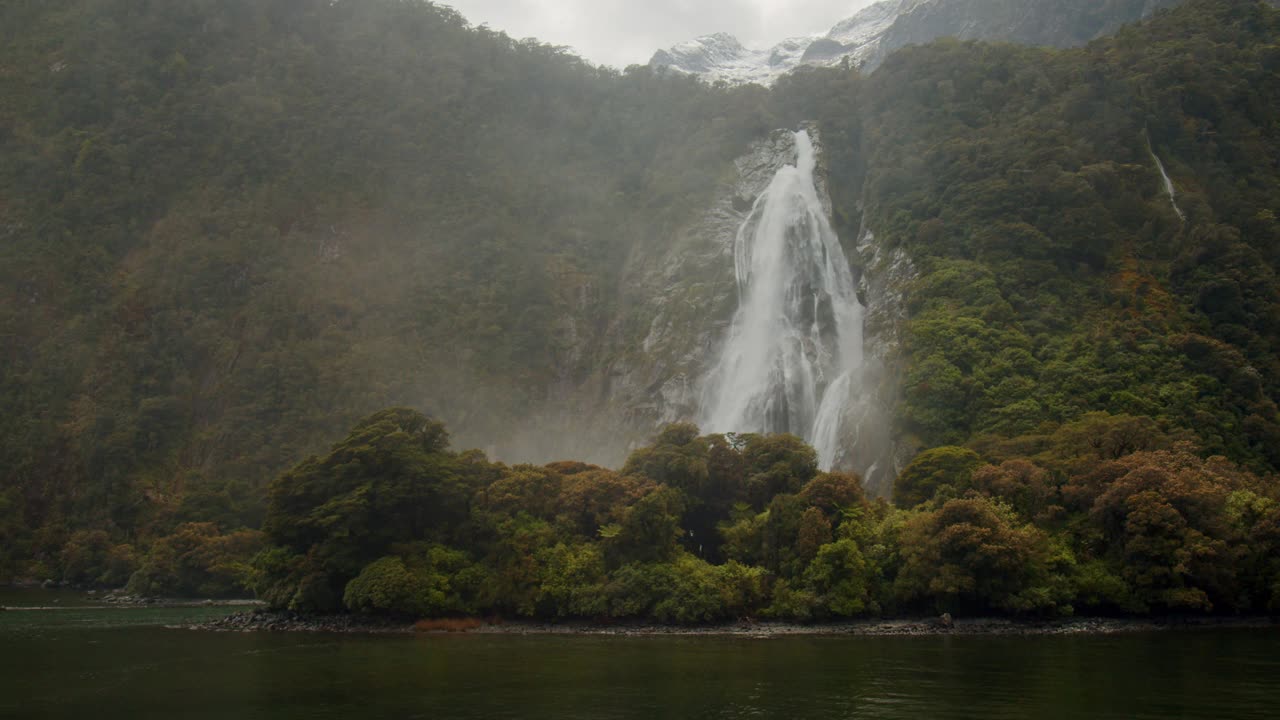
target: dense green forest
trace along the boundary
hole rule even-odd
[[[125,0],[23,1],[0,7],[0,95],[14,100],[0,106],[0,271],[6,295],[0,305],[0,469],[1,574],[58,575],[58,549],[74,529],[93,528],[130,543],[195,518],[256,527],[266,482],[302,454],[320,449],[363,415],[391,404],[413,403],[462,426],[477,445],[508,432],[557,384],[572,383],[593,368],[617,296],[612,292],[621,259],[701,202],[721,167],[773,122],[739,104],[760,102],[761,89],[713,90],[687,79],[596,69],[561,51],[466,25],[453,11],[418,2],[268,1],[165,3]],[[560,321],[572,319],[580,356],[571,357]]]
[[[273,607],[309,612],[349,611],[427,617],[496,613],[507,617],[647,619],[667,623],[702,623],[753,617],[808,621],[887,613],[948,612],[1029,614],[1280,611],[1280,509],[1275,486],[1218,456],[1207,460],[1139,418],[1091,414],[1052,433],[1043,454],[988,463],[970,448],[940,447],[923,453],[897,478],[893,504],[867,499],[856,475],[818,472],[814,450],[791,435],[700,436],[692,425],[670,425],[616,471],[576,462],[506,467],[473,452],[452,453],[443,426],[409,409],[390,409],[366,418],[326,455],[306,460],[271,484],[261,552],[243,575]],[[232,558],[234,539],[207,537],[175,557]],[[168,567],[143,566],[139,577],[163,576]]]
[[[1280,195],[1280,13],[1254,0],[1195,0],[1076,51],[945,41],[899,50],[875,71],[801,69],[770,88],[713,86],[643,68],[598,69],[557,49],[470,27],[454,12],[422,2],[17,0],[0,8],[0,110],[0,541],[0,578],[48,577],[156,594],[259,594],[274,605],[308,610],[714,620],[744,615],[808,619],[927,610],[1027,613],[1276,610],[1280,597],[1280,381],[1277,199]],[[805,120],[818,123],[837,230],[847,244],[865,227],[912,258],[920,274],[907,290],[896,435],[916,455],[887,500],[867,498],[857,477],[816,471],[812,451],[790,436],[705,436],[685,424],[668,427],[616,471],[574,462],[509,466],[449,448],[443,427],[402,404],[447,421],[469,445],[509,432],[533,408],[610,360],[633,301],[617,289],[621,266],[695,215],[752,140]],[[1156,156],[1171,175],[1177,197],[1166,194]],[[347,440],[294,467],[355,425]]]

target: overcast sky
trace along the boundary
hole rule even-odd
[[[440,0],[439,4],[450,5],[463,14],[473,25],[486,24],[515,38],[535,37],[544,42],[571,47],[591,62],[622,67],[631,64],[646,63],[654,51],[702,35],[718,32],[734,33],[746,46],[764,49],[787,37],[820,33],[875,0]]]

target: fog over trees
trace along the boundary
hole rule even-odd
[[[1193,0],[1076,50],[942,40],[897,51],[877,69],[801,68],[770,87],[715,85],[649,67],[599,68],[560,49],[470,25],[452,9],[414,0],[55,1],[6,3],[0,12],[0,581],[37,578],[158,595],[258,595],[277,608],[423,616],[479,614],[696,623],[750,616],[802,620],[941,611],[1009,614],[1275,612],[1280,605],[1280,333],[1278,141],[1277,10],[1254,0]],[[708,434],[687,423],[645,428],[647,440],[613,431],[644,410],[611,404],[611,370],[640,346],[653,320],[627,270],[638,258],[659,257],[704,213],[754,142],[805,123],[819,134],[833,229],[851,258],[865,230],[913,263],[886,391],[900,467],[892,486],[868,487],[852,472],[820,472],[813,450],[792,435]]]

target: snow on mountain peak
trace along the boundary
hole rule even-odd
[[[650,61],[650,66],[669,68],[679,72],[697,75],[711,82],[772,84],[778,77],[802,65],[837,66],[847,61],[856,64],[877,55],[880,39],[903,11],[922,0],[883,0],[836,24],[827,34],[789,38],[765,50],[745,48],[732,34],[720,33],[700,37],[657,52]]]
[[[802,65],[876,67],[893,51],[908,44],[924,43],[945,35],[965,40],[998,40],[1059,47],[1077,46],[1151,14],[1156,9],[1178,4],[1181,0],[1070,0],[882,0],[837,23],[824,35],[788,39],[766,50],[747,49],[735,38],[726,34],[709,35],[654,54],[650,66],[695,75],[712,82],[772,84],[778,77]]]

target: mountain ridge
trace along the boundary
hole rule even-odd
[[[506,38],[425,2],[274,0],[142,5],[126,0],[0,4],[0,95],[15,99],[0,110],[0,386],[0,576],[74,577],[86,546],[130,557],[193,522],[216,532],[260,526],[267,480],[327,446],[360,417],[391,405],[411,406],[447,423],[457,442],[511,463],[574,456],[615,466],[663,421],[689,419],[703,372],[734,310],[732,239],[764,177],[786,159],[782,146],[751,159],[783,130],[813,124],[821,141],[820,179],[888,374],[876,391],[891,409],[896,469],[923,450],[996,464],[1029,462],[1059,479],[1064,446],[1112,459],[1154,439],[1273,478],[1280,465],[1280,306],[1275,269],[1280,260],[1276,37],[1277,13],[1251,0],[1196,0],[1078,50],[940,40],[895,51],[873,74],[829,67],[782,76],[774,86],[715,87],[673,72],[599,69],[554,48]]]
[[[835,24],[826,34],[786,39],[766,50],[747,49],[733,36],[723,32],[700,37],[654,53],[649,66],[694,75],[710,82],[773,84],[780,76],[799,67],[834,67],[850,65],[871,71],[896,49],[942,37],[970,40],[1006,41],[1057,47],[1077,46],[1107,34],[1126,23],[1145,18],[1157,10],[1176,5],[1183,0],[1083,0],[1074,4],[1045,0],[1019,0],[1013,3],[996,0],[882,0]]]

